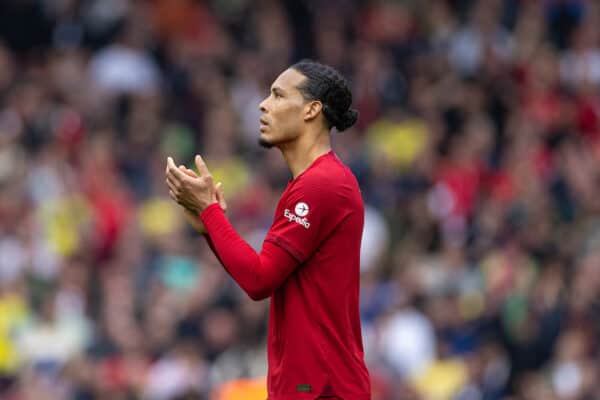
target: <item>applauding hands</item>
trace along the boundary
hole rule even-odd
[[[176,202],[183,207],[185,218],[195,230],[203,234],[207,232],[199,217],[200,213],[211,204],[218,203],[225,212],[227,207],[223,194],[221,182],[214,184],[213,179],[206,165],[200,156],[196,154],[195,162],[200,175],[182,165],[177,167],[171,157],[168,157],[165,173],[170,197]]]

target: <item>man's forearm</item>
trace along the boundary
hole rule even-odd
[[[266,242],[261,252],[257,253],[247,242],[243,240],[233,228],[218,204],[213,204],[203,211],[200,217],[207,231],[206,237],[209,245],[223,266],[232,277],[252,299],[259,300],[270,296],[284,281],[297,265],[296,260],[284,250],[275,244]]]

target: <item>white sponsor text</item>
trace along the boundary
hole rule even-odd
[[[296,215],[289,210],[290,209],[285,209],[284,212],[284,217],[288,219],[291,223],[293,221],[299,224],[307,229],[310,227],[310,223],[308,222],[307,218],[301,218]]]

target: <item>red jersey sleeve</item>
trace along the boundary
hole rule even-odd
[[[340,199],[334,188],[327,184],[327,180],[321,179],[317,176],[312,176],[295,183],[282,197],[277,209],[273,223],[264,241],[270,242],[279,246],[285,250],[301,264],[312,255],[319,245],[331,232],[344,215],[343,208],[339,207]]]
[[[270,296],[297,266],[297,261],[283,249],[271,243],[265,243],[260,253],[256,253],[239,235],[232,227],[219,205],[215,203],[204,210],[200,216],[208,232],[205,236],[211,248],[229,274],[252,299],[260,300]]]

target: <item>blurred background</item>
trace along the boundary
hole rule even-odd
[[[408,0],[402,1],[318,0],[1,0],[0,11],[0,398],[10,400],[265,399],[267,301],[251,302],[221,268],[202,238],[186,226],[179,209],[170,202],[163,177],[167,154],[191,168],[193,155],[201,152],[217,180],[223,181],[231,221],[244,238],[259,249],[289,175],[279,152],[257,147],[259,106],[274,78],[292,62],[308,56],[338,68],[349,78],[361,119],[350,131],[333,135],[334,149],[358,177],[367,208],[361,265],[361,308],[365,349],[375,400],[591,400],[600,398],[600,129],[600,2],[589,0]]]

